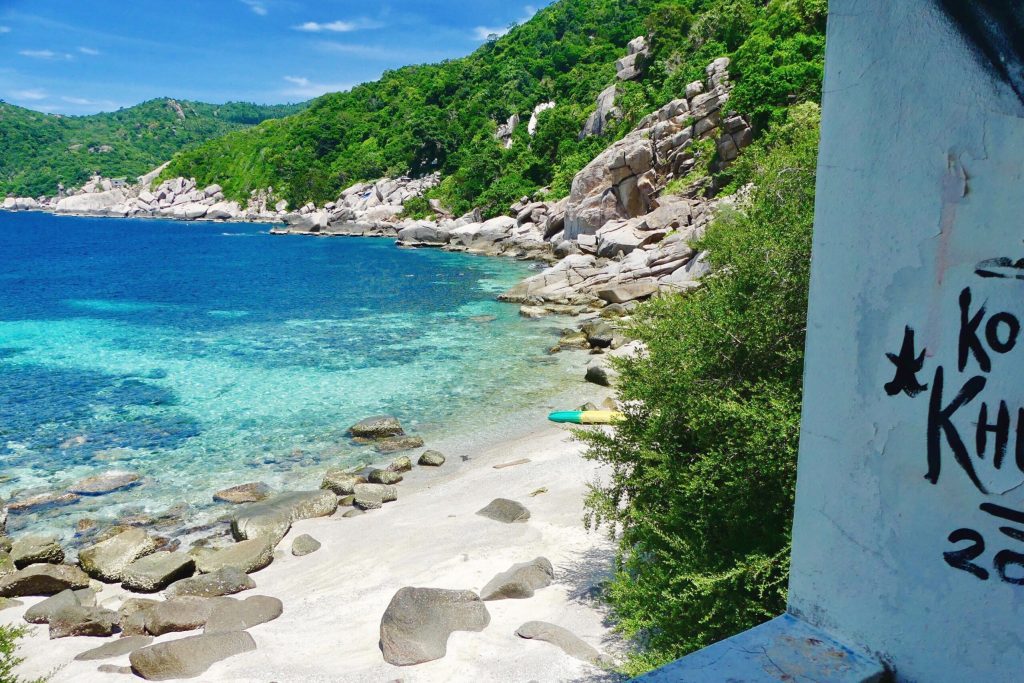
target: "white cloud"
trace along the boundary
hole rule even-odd
[[[61,59],[64,60],[69,60],[73,59],[73,55],[66,53],[59,53],[46,49],[41,50],[22,50],[18,53],[23,56],[36,59],[51,60]]]
[[[293,27],[294,30],[306,32],[332,32],[341,33],[362,30],[380,29],[385,25],[381,22],[364,18],[351,21],[343,21],[339,20],[323,23],[313,21],[309,21]]]
[[[10,33],[11,32],[11,28],[7,26],[0,26],[0,34]]]
[[[293,86],[281,91],[283,95],[293,97],[312,98],[330,92],[335,92],[347,90],[351,88],[352,84],[340,84],[316,83],[305,77],[293,76],[285,76],[284,80]]]
[[[268,13],[266,3],[261,0],[241,0],[241,2],[247,6],[254,13],[260,16],[266,16]]]
[[[501,37],[508,33],[510,29],[509,27],[499,28],[482,26],[478,26],[473,29],[473,39],[480,41],[489,40],[492,36]],[[530,21],[537,12],[537,8],[531,5],[526,5],[523,10],[523,15],[518,19],[513,22],[513,25],[520,25]]]
[[[26,90],[16,90],[11,93],[15,99],[22,100],[37,101],[46,99],[48,96],[46,92],[38,89],[30,89]]]
[[[82,46],[78,48],[79,52],[86,55],[93,56],[99,55],[100,51],[94,48]]]

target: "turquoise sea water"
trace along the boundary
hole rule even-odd
[[[500,414],[542,400],[580,377],[545,351],[554,343],[558,323],[521,320],[516,307],[496,302],[494,296],[531,272],[528,264],[442,252],[398,250],[390,240],[269,236],[266,226],[56,217],[45,214],[0,214],[0,498],[20,498],[36,492],[60,491],[85,476],[124,469],[144,475],[141,487],[65,506],[12,515],[11,529],[50,529],[68,538],[78,517],[112,520],[131,514],[154,514],[184,502],[195,520],[216,513],[210,495],[220,488],[259,479],[277,489],[315,486],[326,467],[358,463],[375,455],[345,439],[345,429],[371,414],[392,413],[428,440],[485,423]]]

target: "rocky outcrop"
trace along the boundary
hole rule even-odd
[[[520,118],[518,114],[512,114],[505,123],[498,126],[495,135],[496,139],[502,142],[503,146],[507,149],[511,148],[513,143],[513,136],[520,123]]]
[[[531,117],[528,123],[528,133],[532,138],[536,133],[539,122],[539,115],[544,112],[555,108],[556,104],[554,101],[550,101],[536,105],[531,113]]]
[[[255,650],[256,644],[251,635],[244,631],[204,634],[161,643],[133,651],[129,657],[132,671],[143,679],[160,681],[197,677],[207,671],[212,665],[225,659]]]
[[[629,42],[627,46],[627,55],[616,62],[617,79],[621,81],[635,80],[641,76],[646,66],[650,56],[650,47],[645,36],[640,36]]]
[[[386,662],[398,666],[408,666],[439,659],[445,656],[448,638],[453,631],[482,631],[490,623],[490,615],[477,594],[468,591],[405,587],[399,590],[392,599],[382,618],[380,628],[380,647]]]
[[[616,85],[610,85],[598,95],[595,110],[585,122],[584,127],[579,136],[581,140],[589,136],[600,135],[604,132],[608,122],[612,120],[621,118],[622,114],[620,109],[614,104],[619,90]]]

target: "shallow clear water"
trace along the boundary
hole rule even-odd
[[[580,376],[544,351],[553,344],[558,323],[521,320],[516,307],[494,301],[497,294],[530,273],[527,264],[435,251],[397,250],[390,240],[270,237],[266,226],[56,217],[45,214],[0,214],[0,496],[20,498],[34,492],[61,490],[85,476],[112,470],[132,470],[145,476],[143,486],[63,507],[13,515],[9,526],[72,533],[74,520],[86,516],[108,519],[140,511],[155,513],[181,502],[191,504],[194,516],[213,509],[211,493],[227,486],[261,479],[277,489],[315,485],[326,466],[354,464],[374,455],[344,438],[347,427],[363,417],[387,412],[399,416],[410,430],[430,439],[469,428],[552,395]]]

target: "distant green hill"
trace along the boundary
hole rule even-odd
[[[79,185],[96,171],[107,177],[136,177],[153,169],[179,151],[222,135],[303,110],[307,104],[266,106],[235,102],[217,105],[182,100],[156,99],[115,112],[77,117],[46,114],[0,102],[0,196],[11,194],[31,196],[56,194],[58,181],[69,187]]]
[[[166,175],[195,176],[200,184],[218,182],[233,199],[245,199],[251,190],[270,185],[293,206],[333,200],[341,189],[359,180],[440,170],[446,181],[431,193],[459,213],[477,205],[490,215],[506,210],[511,201],[551,184],[555,196],[567,193],[571,177],[610,142],[632,128],[641,116],[683,94],[686,83],[704,77],[704,67],[717,56],[732,56],[736,107],[762,127],[794,103],[820,97],[824,40],[823,19],[826,0],[559,0],[501,38],[486,43],[470,56],[432,65],[411,66],[385,73],[380,80],[316,99],[305,112],[213,140],[176,156]],[[625,118],[601,137],[576,140],[601,91],[615,80],[615,60],[624,56],[627,42],[642,34],[651,37],[653,62],[642,80],[622,84],[617,103]],[[510,150],[495,141],[496,127],[514,113],[523,117]],[[525,125],[535,105],[554,100],[558,105],[540,116],[536,137],[529,138]]]

